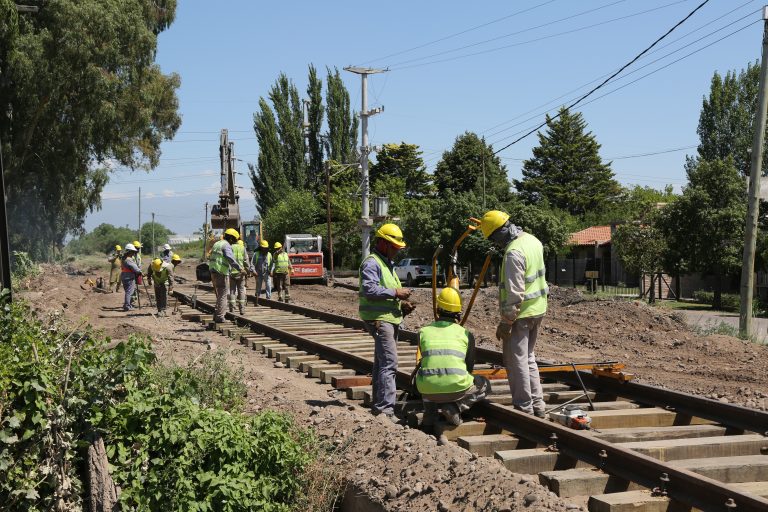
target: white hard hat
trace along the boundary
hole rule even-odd
[[[168,244],[164,244],[163,246],[163,250],[171,250],[171,246]]]
[[[130,251],[137,252],[137,250],[133,244],[129,243],[125,245],[125,251]]]

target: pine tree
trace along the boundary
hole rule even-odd
[[[418,145],[403,142],[399,144],[385,144],[377,154],[377,161],[370,168],[370,176],[372,188],[383,177],[394,177],[403,179],[405,184],[405,196],[411,198],[422,197],[430,194],[432,189],[430,182],[431,178],[427,171]]]
[[[539,146],[533,149],[533,157],[523,163],[523,179],[514,182],[517,189],[528,203],[536,204],[546,201],[552,206],[569,212],[574,215],[582,215],[602,209],[615,200],[622,190],[615,178],[609,164],[604,164],[599,154],[600,146],[592,133],[586,131],[586,123],[580,113],[573,113],[562,107],[557,118],[547,117],[547,133],[538,132]]]
[[[439,196],[444,197],[448,191],[459,193],[474,191],[478,197],[492,196],[501,201],[506,201],[510,196],[510,186],[507,176],[507,170],[498,157],[494,155],[492,147],[486,144],[485,140],[470,132],[466,132],[457,137],[451,150],[444,152],[440,161],[437,165],[434,175],[434,180]]]

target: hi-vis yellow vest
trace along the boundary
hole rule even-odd
[[[229,275],[230,271],[230,262],[224,257],[223,250],[224,245],[229,243],[224,240],[218,240],[212,247],[209,263],[209,269],[223,275]]]
[[[395,299],[375,299],[364,297],[362,289],[362,274],[360,274],[359,281],[359,315],[363,320],[372,321],[379,320],[399,325],[402,320],[402,314],[399,300]],[[380,268],[382,276],[379,285],[387,288],[396,289],[402,287],[399,279],[395,273],[390,271],[389,268],[375,253],[371,253],[361,264],[361,268],[366,261],[370,259],[374,259]]]
[[[236,262],[240,265],[241,269],[245,270],[245,251],[246,253],[245,247],[238,244],[232,245],[233,255]],[[234,269],[231,269],[231,274],[236,277],[241,273]]]
[[[474,378],[467,370],[465,360],[469,342],[468,331],[457,323],[446,321],[436,321],[420,330],[421,366],[416,377],[416,385],[419,392],[424,395],[450,393],[454,393],[466,390],[474,384]]]
[[[525,277],[525,294],[517,319],[540,316],[547,312],[547,296],[549,292],[547,283],[542,244],[536,237],[528,233],[523,233],[508,245],[505,251],[501,266],[499,290],[501,303],[506,302],[509,293],[504,286],[506,273],[505,268],[507,254],[511,251],[517,251],[522,253],[526,260]]]

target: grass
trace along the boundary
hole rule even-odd
[[[712,322],[702,325],[693,326],[692,328],[696,333],[704,336],[711,335],[724,335],[738,338],[742,340],[757,344],[765,344],[754,335],[742,335],[737,327],[721,320],[719,323]]]
[[[656,306],[665,309],[695,311],[723,311],[721,310],[716,310],[710,305],[697,302],[682,300],[683,301],[675,300],[661,300],[663,301],[656,300]]]

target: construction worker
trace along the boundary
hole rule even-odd
[[[393,257],[406,246],[401,230],[397,225],[389,223],[381,226],[376,232],[375,244],[371,254],[361,262],[359,274],[359,315],[366,323],[367,329],[374,339],[375,345],[373,370],[372,374],[373,396],[372,412],[376,415],[382,414],[391,419],[394,417],[394,407],[396,398],[397,344],[399,328],[403,315],[400,303],[410,296],[410,290],[401,287],[400,281],[393,269]]]
[[[175,267],[183,261],[179,255],[174,253],[171,259],[171,263],[175,270]]]
[[[274,287],[278,295],[278,301],[290,302],[289,290],[290,284],[290,276],[294,271],[288,254],[284,252],[281,242],[275,242],[274,246],[275,252],[274,257],[275,263],[271,275],[274,280]],[[283,290],[285,298],[283,300]]]
[[[237,230],[230,228],[225,231],[222,238],[213,245],[209,262],[209,268],[211,272],[211,276],[217,298],[214,316],[214,321],[219,323],[225,321],[225,316],[227,304],[227,298],[229,294],[229,274],[233,268],[239,272],[243,272],[243,267],[235,260],[232,247],[232,244],[236,244],[239,238],[239,234]]]
[[[150,265],[147,274],[147,280],[150,285],[154,284],[154,289],[156,305],[159,316],[166,316],[167,301],[168,293],[173,293],[173,272],[174,266],[161,260],[160,258],[155,258]]]
[[[137,287],[136,284],[138,279],[142,274],[141,268],[136,263],[135,258],[137,251],[136,247],[132,244],[126,244],[121,265],[121,279],[123,287],[125,291],[123,309],[125,311],[130,311],[134,309],[132,302]]]
[[[174,255],[174,254],[170,245],[166,243],[162,246],[162,250],[160,254],[160,258],[163,262],[168,263],[170,264]]]
[[[262,283],[264,283],[266,298],[271,299],[271,276],[274,270],[274,263],[272,255],[269,251],[269,242],[263,239],[259,242],[259,248],[258,253],[254,254],[251,266],[255,268],[255,272],[257,277],[256,292],[256,302],[258,307],[258,299],[261,293]]]
[[[234,257],[243,270],[242,272],[231,270],[230,275],[228,303],[229,311],[234,313],[235,301],[236,301],[240,315],[244,315],[247,297],[246,286],[248,274],[253,272],[253,268],[249,261],[247,250],[241,238],[232,248]]]
[[[539,327],[547,308],[548,287],[545,277],[545,268],[542,244],[536,237],[511,223],[507,214],[494,209],[484,214],[479,226],[485,238],[503,251],[499,280],[499,298],[500,320],[496,330],[496,338],[502,341],[503,359],[507,372],[514,408],[544,418],[545,407],[539,373],[534,351]]]
[[[110,293],[113,293],[119,290],[121,267],[122,262],[121,259],[121,255],[122,247],[119,245],[115,245],[114,249],[108,258],[108,262],[111,264],[109,286]]]
[[[136,248],[136,254],[135,261],[136,259],[136,263],[141,269],[142,259],[142,245],[139,241],[135,240],[132,245]]]
[[[416,377],[416,386],[424,402],[425,415],[423,425],[433,424],[438,411],[448,424],[461,425],[461,414],[487,395],[490,390],[490,382],[483,376],[472,376],[475,354],[475,343],[473,335],[460,324],[462,304],[459,293],[453,288],[443,288],[437,299],[438,319],[419,330],[420,367]]]

